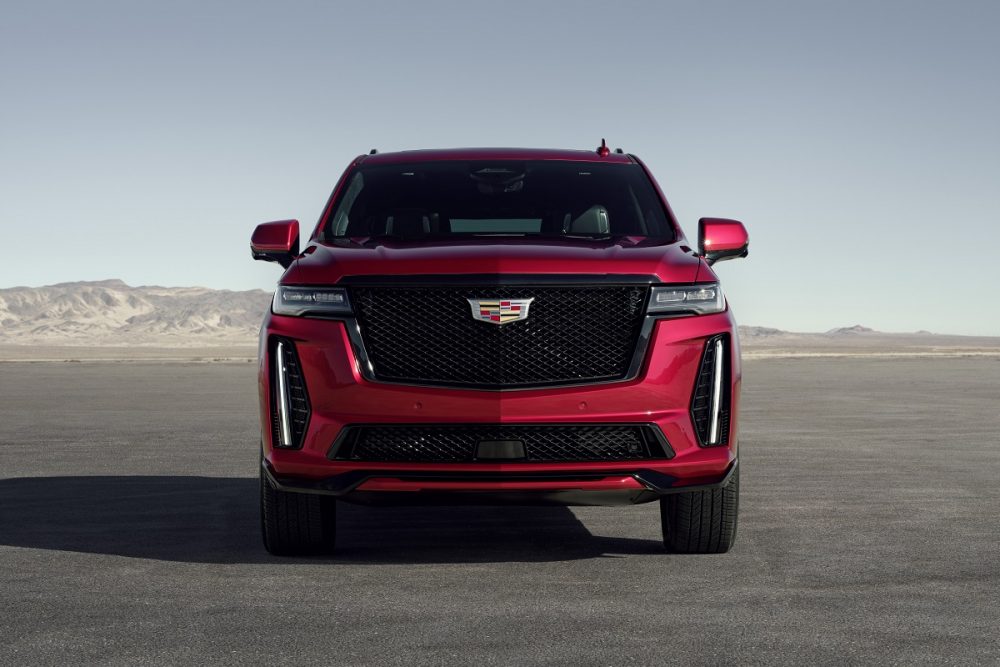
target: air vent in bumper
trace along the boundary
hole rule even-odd
[[[448,424],[444,425],[368,425],[347,427],[329,453],[331,459],[377,462],[454,462],[497,461],[496,452],[516,452],[517,460],[536,462],[558,461],[563,462],[604,461],[608,462],[668,458],[673,457],[673,452],[657,426],[641,424],[507,425],[478,424]]]
[[[728,444],[730,415],[730,394],[731,382],[729,337],[726,333],[709,338],[706,342],[692,398],[691,409],[691,417],[701,446],[720,446]]]
[[[294,343],[288,339],[273,336],[270,342],[272,440],[273,446],[285,448],[300,448],[310,419],[310,405],[301,366]]]

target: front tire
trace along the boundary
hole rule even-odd
[[[334,498],[326,496],[280,491],[273,486],[262,469],[260,475],[260,502],[262,537],[265,548],[273,555],[285,556],[311,555],[332,552],[335,545],[336,525],[336,503]]]
[[[703,554],[728,552],[735,540],[737,531],[739,498],[739,468],[737,467],[725,485],[720,488],[667,495],[660,499],[661,517],[664,545],[667,550],[674,553],[692,553]]]

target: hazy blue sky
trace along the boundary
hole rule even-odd
[[[5,252],[0,265],[0,287],[119,277],[132,284],[199,285],[233,289],[272,288],[280,269],[249,260],[248,237],[257,222],[295,216],[311,229],[338,175],[354,156],[370,149],[495,145],[593,148],[601,137],[646,159],[692,239],[701,215],[744,219],[751,233],[751,257],[718,265],[740,323],[813,331],[859,322],[879,329],[1000,334],[1000,38],[1000,2],[520,3],[353,3],[5,2],[0,11],[0,223]]]

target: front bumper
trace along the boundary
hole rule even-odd
[[[665,493],[721,484],[735,467],[738,453],[737,430],[741,372],[735,323],[729,311],[715,315],[656,320],[639,374],[630,380],[602,384],[502,391],[413,386],[365,380],[344,322],[268,315],[262,328],[259,371],[260,407],[265,473],[277,487],[293,491],[327,493],[356,502],[454,500],[465,502],[506,500],[571,504],[607,504],[645,502]],[[345,427],[361,424],[653,424],[661,430],[674,456],[637,461],[416,463],[332,460],[327,456]],[[294,341],[309,396],[311,412],[307,429],[298,450],[273,447],[268,344],[271,335]],[[730,411],[728,444],[706,448],[699,444],[691,416],[691,397],[707,339],[720,333],[730,333]]]
[[[281,491],[325,495],[348,499],[360,504],[451,504],[457,501],[466,504],[628,505],[648,502],[669,494],[718,488],[728,483],[738,466],[738,459],[732,462],[720,478],[707,483],[680,485],[677,478],[652,469],[640,468],[628,474],[580,473],[548,473],[481,471],[470,473],[451,471],[430,472],[399,470],[389,472],[361,468],[322,479],[313,480],[277,475],[269,461],[262,461],[262,474],[273,487]]]

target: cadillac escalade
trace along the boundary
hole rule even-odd
[[[260,504],[264,545],[273,554],[294,555],[333,549],[338,503],[536,503],[620,505],[659,501],[664,545],[671,552],[716,553],[728,551],[736,537],[739,494],[738,424],[741,370],[736,324],[712,264],[747,254],[748,236],[741,222],[718,217],[699,220],[697,247],[691,246],[649,170],[636,156],[609,150],[604,143],[595,151],[519,149],[450,149],[366,154],[349,164],[304,245],[295,219],[258,225],[250,241],[253,256],[285,267],[259,335],[259,404],[261,431]]]

